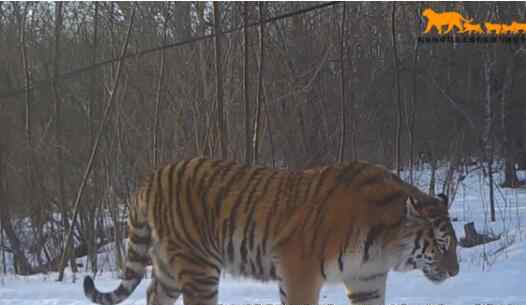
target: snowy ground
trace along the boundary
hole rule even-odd
[[[435,285],[426,280],[420,271],[406,273],[390,273],[387,286],[387,304],[526,304],[526,286],[523,281],[526,270],[526,189],[512,190],[500,189],[495,192],[497,203],[497,223],[489,223],[488,198],[488,187],[477,171],[468,176],[461,184],[450,214],[459,220],[453,223],[459,238],[464,235],[463,226],[466,222],[474,221],[478,231],[490,231],[502,235],[501,240],[487,245],[469,249],[458,248],[461,268],[459,275],[440,285]],[[65,282],[56,282],[56,274],[25,277],[10,275],[0,275],[0,305],[79,305],[90,304],[82,292],[82,274],[77,274],[76,279],[69,273]],[[221,304],[260,304],[279,303],[277,285],[225,277],[221,283],[219,297]],[[331,304],[348,304],[342,285],[329,285],[322,290],[320,303]],[[118,285],[117,272],[105,272],[96,279],[96,286],[102,290],[112,290]],[[145,279],[134,293],[124,304],[146,304],[145,291],[150,279]],[[106,271],[111,264],[111,258],[100,259]],[[423,173],[418,179],[424,185],[427,178]],[[182,304],[180,299],[177,304]]]

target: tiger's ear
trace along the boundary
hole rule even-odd
[[[447,195],[443,194],[445,193],[441,193],[436,196],[439,197],[441,199],[441,203],[442,203],[444,208],[447,209],[449,209],[449,204]]]

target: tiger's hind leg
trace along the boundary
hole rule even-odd
[[[385,296],[387,273],[380,273],[367,276],[363,276],[343,281],[347,289],[347,294],[352,304],[364,304],[368,305],[371,304],[377,305],[381,304],[381,305],[385,304]]]
[[[208,270],[195,271],[191,270],[182,270],[180,274],[182,275],[180,278],[183,283],[182,294],[183,292],[183,301],[184,305],[217,305],[218,299],[219,277],[219,273]]]
[[[153,273],[151,282],[147,290],[147,305],[170,305],[174,304],[180,295],[181,294],[181,290],[167,286],[167,284],[165,284],[155,276],[155,273]]]
[[[221,266],[216,263],[213,259],[203,257],[198,254],[190,254],[178,253],[175,258],[174,266],[176,269],[177,280],[180,285],[183,296],[183,301],[184,305],[216,305],[218,301],[218,297],[219,279],[221,271]]]
[[[161,254],[160,245],[159,243],[155,243],[151,249],[150,254],[152,261],[152,280],[147,291],[147,305],[171,305],[175,303],[182,291],[174,273],[174,269],[168,264]]]

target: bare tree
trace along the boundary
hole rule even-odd
[[[221,17],[219,5],[219,2],[213,2],[214,15],[215,51],[215,58],[216,100],[217,126],[216,133],[218,137],[220,152],[220,157],[223,159],[227,158],[227,138],[224,115],[224,100],[222,69],[222,55],[223,57],[222,48]]]
[[[493,105],[492,78],[495,62],[491,60],[491,55],[487,53],[487,58],[484,67],[484,74],[486,83],[486,87],[485,94],[486,92],[485,115],[485,126],[483,138],[485,145],[485,156],[487,160],[487,172],[489,183],[489,188],[491,221],[494,222],[496,219],[495,215],[494,192],[493,170],[494,152],[493,128],[494,122]]]
[[[92,147],[89,159],[80,185],[77,194],[74,204],[72,223],[67,234],[62,256],[60,261],[58,281],[62,281],[64,276],[65,263],[69,256],[69,250],[72,239],[74,226],[78,214],[79,206],[89,175],[90,175],[94,160],[99,147],[99,144],[111,111],[119,85],[123,61],[127,51],[130,35],[132,31],[135,14],[135,4],[134,6],[131,15],[127,34],[121,50],[120,61],[118,62],[117,71],[107,104],[105,105],[104,115],[99,127],[96,139]]]
[[[397,108],[396,126],[395,137],[395,148],[394,152],[395,158],[395,166],[397,174],[399,175],[401,171],[401,134],[402,112],[400,85],[400,79],[398,50],[397,46],[396,25],[396,3],[392,3],[391,27],[392,33],[393,52],[394,74],[394,81],[396,98]]]
[[[248,68],[249,60],[249,47],[248,49],[249,42],[248,31],[247,27],[248,23],[248,3],[243,1],[243,97],[245,109],[244,108],[245,116],[244,120],[245,138],[245,163],[250,164],[252,156],[251,152],[250,131],[250,121],[251,115],[250,111],[249,94],[248,82],[249,74],[249,66]]]
[[[99,205],[97,204],[98,194],[100,191],[100,183],[97,174],[97,169],[95,166],[91,176],[94,177],[94,193],[91,197],[92,201],[91,208],[87,208],[87,225],[90,229],[87,230],[87,239],[88,257],[93,273],[96,274],[98,269],[97,264],[97,230],[96,215]],[[88,108],[89,140],[90,148],[95,143],[95,108],[97,91],[96,84],[97,71],[92,71],[90,77],[89,103]],[[97,62],[98,42],[99,4],[98,2],[94,2],[93,23],[93,29],[92,50],[90,59],[92,66]]]
[[[346,127],[346,115],[345,98],[346,100],[345,92],[346,80],[345,75],[344,56],[345,44],[344,44],[346,17],[346,2],[343,2],[342,7],[342,14],[340,28],[340,88],[341,92],[340,97],[340,139],[338,155],[338,162],[342,163],[344,159],[345,149]]]
[[[408,131],[409,157],[409,182],[412,183],[414,182],[414,175],[415,153],[415,129],[416,115],[417,93],[418,93],[417,88],[418,65],[419,47],[420,45],[418,39],[415,39],[414,46],[414,52],[412,72],[412,88],[413,90],[412,95],[411,102],[406,103],[406,118]],[[420,22],[417,22],[415,26],[416,30],[415,32],[415,36],[417,35],[421,27]],[[417,19],[419,18],[421,9],[420,10],[420,6],[415,9],[415,15]]]
[[[160,146],[159,142],[160,122],[160,118],[162,95],[162,91],[163,83],[165,72],[165,50],[164,48],[160,51],[159,60],[159,75],[158,79],[156,97],[155,108],[154,121],[152,150],[153,154],[153,166],[156,167],[159,163]],[[165,45],[167,41],[167,25],[170,17],[169,14],[169,3],[163,3],[163,22],[162,31],[163,35],[161,45]]]
[[[263,2],[258,2],[259,21],[260,23],[258,27],[259,39],[259,48],[258,75],[257,81],[258,81],[257,97],[256,104],[256,110],[253,133],[252,144],[252,151],[253,153],[252,164],[258,164],[258,155],[260,119],[263,95],[263,83],[264,51],[264,26],[262,22],[263,18]]]
[[[53,68],[53,77],[52,86],[54,97],[54,109],[55,131],[55,149],[57,169],[58,203],[61,210],[61,215],[63,226],[66,232],[70,230],[69,225],[69,209],[66,201],[64,177],[65,176],[64,163],[64,146],[62,124],[62,100],[59,90],[58,76],[60,75],[60,38],[62,29],[63,17],[63,2],[59,2],[55,7],[55,36]],[[76,271],[76,265],[72,259],[71,264],[72,271]]]

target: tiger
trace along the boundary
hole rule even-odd
[[[227,272],[235,276],[278,282],[280,299],[283,304],[317,304],[323,283],[344,282],[349,300],[354,304],[384,304],[388,271],[422,270],[429,281],[439,283],[459,273],[459,266],[456,251],[457,239],[448,215],[448,201],[446,195],[430,196],[404,181],[384,167],[363,161],[356,161],[298,171],[243,165],[233,161],[215,160],[200,157],[179,161],[162,167],[145,177],[130,201],[128,216],[128,229],[127,258],[118,288],[111,292],[100,292],[89,275],[84,278],[84,294],[94,303],[105,305],[116,304],[126,299],[138,286],[145,274],[147,262],[152,262],[152,277],[146,296],[148,305],[171,305],[181,296],[185,305],[209,305],[218,303],[218,287],[222,273]]]

